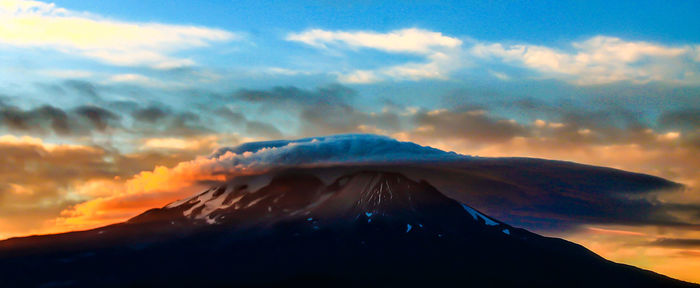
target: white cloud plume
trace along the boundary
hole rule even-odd
[[[231,175],[243,172],[257,171],[258,172],[277,167],[296,166],[308,166],[343,163],[384,163],[414,161],[429,161],[465,159],[466,156],[451,152],[447,152],[409,142],[401,142],[385,136],[366,134],[348,134],[291,140],[286,140],[255,142],[250,142],[234,147],[226,147],[218,149],[209,157],[208,161],[217,160],[213,166],[224,171],[211,171],[215,174],[225,173]]]
[[[159,69],[174,68],[196,64],[192,59],[176,57],[171,54],[178,51],[199,47],[206,47],[212,43],[236,39],[239,36],[227,31],[203,27],[149,23],[128,22],[106,19],[93,15],[66,10],[55,5],[38,1],[2,0],[0,4],[0,44],[22,47],[35,47],[58,50],[65,53],[74,54],[98,60],[105,63],[122,66],[146,66]]]

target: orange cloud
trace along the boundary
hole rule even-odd
[[[587,229],[594,232],[599,233],[609,234],[622,235],[626,235],[643,236],[647,234],[637,232],[623,230],[607,229],[592,227],[588,227]]]
[[[230,167],[221,163],[237,155],[229,152],[217,158],[198,157],[194,160],[181,162],[173,167],[158,166],[151,171],[143,171],[126,180],[115,179],[111,181],[90,181],[83,185],[78,186],[77,190],[83,195],[103,195],[75,205],[61,212],[60,217],[50,220],[52,232],[88,229],[123,221],[151,208],[160,207],[170,202],[187,197],[198,191],[208,187],[202,182],[217,182],[224,181],[233,175],[245,174],[246,170],[239,167]],[[105,188],[111,189],[109,193],[104,192]]]
[[[600,255],[613,261],[629,264],[654,271],[672,277],[700,283],[700,274],[696,273],[700,270],[699,251],[684,247],[662,246],[651,245],[659,238],[655,235],[663,235],[667,237],[690,238],[700,238],[700,232],[679,228],[667,228],[661,229],[650,226],[643,227],[621,226],[611,226],[609,227],[591,227],[570,233],[555,235],[580,244]]]
[[[53,232],[90,229],[96,227],[123,221],[151,208],[158,207],[181,198],[187,197],[203,187],[198,181],[225,181],[225,176],[205,173],[199,169],[202,162],[207,162],[204,157],[193,161],[183,162],[172,168],[161,166],[156,167],[153,171],[144,171],[125,181],[117,179],[110,181],[100,181],[99,183],[89,182],[77,188],[84,195],[104,195],[99,197],[77,204],[61,212],[60,218],[51,220]],[[104,193],[104,187],[108,187],[111,191]]]
[[[206,150],[211,151],[220,145],[216,141],[220,139],[215,135],[202,137],[185,139],[181,138],[168,137],[162,138],[150,138],[143,140],[143,144],[140,148],[141,150],[156,149],[183,150],[188,150],[197,151]]]
[[[2,135],[0,141],[0,185],[0,239],[19,235],[51,233],[90,228],[123,220],[149,209],[188,195],[195,191],[186,189],[195,185],[197,181],[215,181],[223,176],[204,177],[199,175],[214,175],[210,172],[200,172],[193,168],[197,165],[183,161],[211,151],[220,137],[204,136],[199,139],[185,139],[181,141],[201,144],[178,149],[151,149],[147,147],[132,154],[121,154],[117,151],[105,149],[101,147],[72,144],[51,144],[39,138]],[[156,164],[174,166],[171,170],[162,166],[155,168]],[[226,140],[235,140],[229,136]]]

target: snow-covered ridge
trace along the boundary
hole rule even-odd
[[[296,178],[284,180],[289,182],[271,182],[255,191],[249,191],[245,183],[229,183],[208,189],[192,197],[174,202],[162,208],[167,210],[176,209],[185,218],[209,224],[219,224],[223,221],[239,214],[260,219],[271,217],[300,217],[317,220],[316,208],[326,205],[340,209],[352,209],[356,215],[365,216],[362,221],[372,223],[373,218],[385,216],[397,209],[411,212],[424,200],[430,202],[443,196],[437,196],[427,186],[395,173],[374,172],[370,173],[363,172],[340,177],[328,185],[313,181],[309,182],[316,186],[307,189],[302,185],[293,189],[284,189],[299,182]],[[504,234],[510,235],[509,227],[483,214],[463,203],[459,203],[468,217],[481,225],[490,226],[498,226]],[[407,233],[418,228],[424,228],[418,219],[417,222],[410,222],[403,228]],[[444,201],[455,201],[448,198]]]
[[[214,187],[206,190],[201,193],[189,198],[182,199],[164,206],[165,209],[175,209],[184,205],[192,205],[190,208],[182,212],[184,216],[190,219],[203,220],[210,224],[216,224],[216,220],[212,217],[210,217],[213,212],[222,209],[226,209],[237,204],[239,200],[245,196],[245,191],[239,191],[238,196],[230,195],[235,192],[232,185],[221,185],[223,186]]]

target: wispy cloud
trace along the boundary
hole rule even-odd
[[[646,83],[652,81],[690,83],[700,83],[700,75],[698,69],[698,59],[693,59],[694,49],[690,46],[671,46],[641,41],[627,41],[616,37],[596,36],[580,42],[572,42],[570,49],[558,49],[551,47],[525,44],[479,43],[470,48],[470,54],[476,57],[502,61],[507,64],[516,65],[539,72],[545,78],[561,79],[577,85],[586,85],[603,84],[622,81],[629,81],[635,83]]]
[[[594,227],[588,227],[588,230],[593,231],[591,232],[599,233],[617,235],[639,236],[645,236],[646,234],[639,232],[630,231],[614,229],[609,229]]]
[[[287,36],[287,40],[301,42],[313,46],[321,48],[327,48],[334,46],[342,48],[349,47],[354,49],[363,48],[375,49],[388,52],[421,54],[428,55],[434,53],[434,49],[438,47],[444,47],[453,48],[461,45],[462,41],[455,38],[446,36],[438,32],[434,32],[421,29],[411,28],[382,33],[367,31],[330,31],[319,29],[314,29],[298,33],[292,33]]]
[[[195,60],[174,56],[175,52],[198,47],[205,47],[214,42],[231,41],[240,36],[224,30],[194,26],[173,25],[156,23],[145,23],[129,22],[107,19],[96,15],[71,11],[48,3],[35,1],[5,0],[0,2],[0,43],[20,47],[33,47],[49,49],[90,58],[109,64],[123,66],[146,66],[159,69],[167,69],[193,65]]]
[[[523,43],[508,43],[490,42],[473,39],[463,40],[438,32],[415,28],[409,28],[382,33],[373,31],[334,31],[315,29],[287,35],[286,40],[303,43],[318,49],[347,53],[365,49],[400,55],[410,55],[423,57],[424,61],[411,61],[396,65],[387,65],[369,69],[339,69],[330,73],[337,75],[339,81],[345,83],[366,84],[390,80],[399,81],[414,81],[426,79],[449,79],[453,72],[467,68],[488,69],[493,66],[526,69],[537,73],[528,78],[537,79],[557,79],[576,85],[597,85],[626,81],[633,84],[642,84],[652,82],[665,82],[688,85],[700,84],[700,50],[697,45],[668,45],[643,41],[634,41],[603,35],[569,43],[566,47],[547,46]],[[512,76],[501,71],[489,73],[499,80],[511,80]]]
[[[110,76],[107,81],[109,83],[117,83],[132,84],[151,87],[163,88],[181,86],[176,82],[172,82],[166,83],[162,81],[146,76],[140,74],[129,73],[125,74],[118,74]]]
[[[298,33],[290,33],[285,40],[300,42],[321,49],[332,49],[349,50],[370,49],[390,53],[419,55],[425,58],[425,62],[411,62],[403,64],[373,69],[363,69],[337,73],[339,82],[363,84],[378,82],[389,79],[396,80],[445,79],[448,72],[454,69],[455,59],[462,44],[460,39],[447,36],[437,32],[414,28],[409,28],[382,33],[371,31],[331,31],[319,29],[313,29]]]
[[[39,73],[53,77],[61,79],[71,79],[88,78],[94,76],[94,72],[82,70],[62,69],[55,69],[51,70],[47,70],[39,71]]]
[[[650,243],[650,245],[659,246],[671,247],[690,248],[696,248],[700,247],[700,239],[668,238],[660,238]]]

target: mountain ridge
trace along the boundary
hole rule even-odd
[[[699,287],[648,271],[608,261],[581,246],[564,240],[544,237],[503,223],[467,205],[446,196],[426,181],[415,181],[395,171],[368,170],[352,171],[328,183],[302,169],[272,176],[268,184],[252,191],[247,184],[232,182],[215,186],[191,197],[143,213],[123,223],[81,232],[0,242],[0,275],[0,284],[11,287],[21,284],[79,286],[159,286],[186,287],[191,285],[228,286],[328,285],[363,286],[397,285],[415,287],[430,285],[457,286],[466,274],[470,284],[495,287],[591,287]],[[23,277],[26,272],[57,264],[54,272],[29,278]],[[106,270],[107,263],[125,263],[118,274]],[[213,275],[229,275],[221,279],[203,279]],[[7,244],[35,241],[22,247]]]

